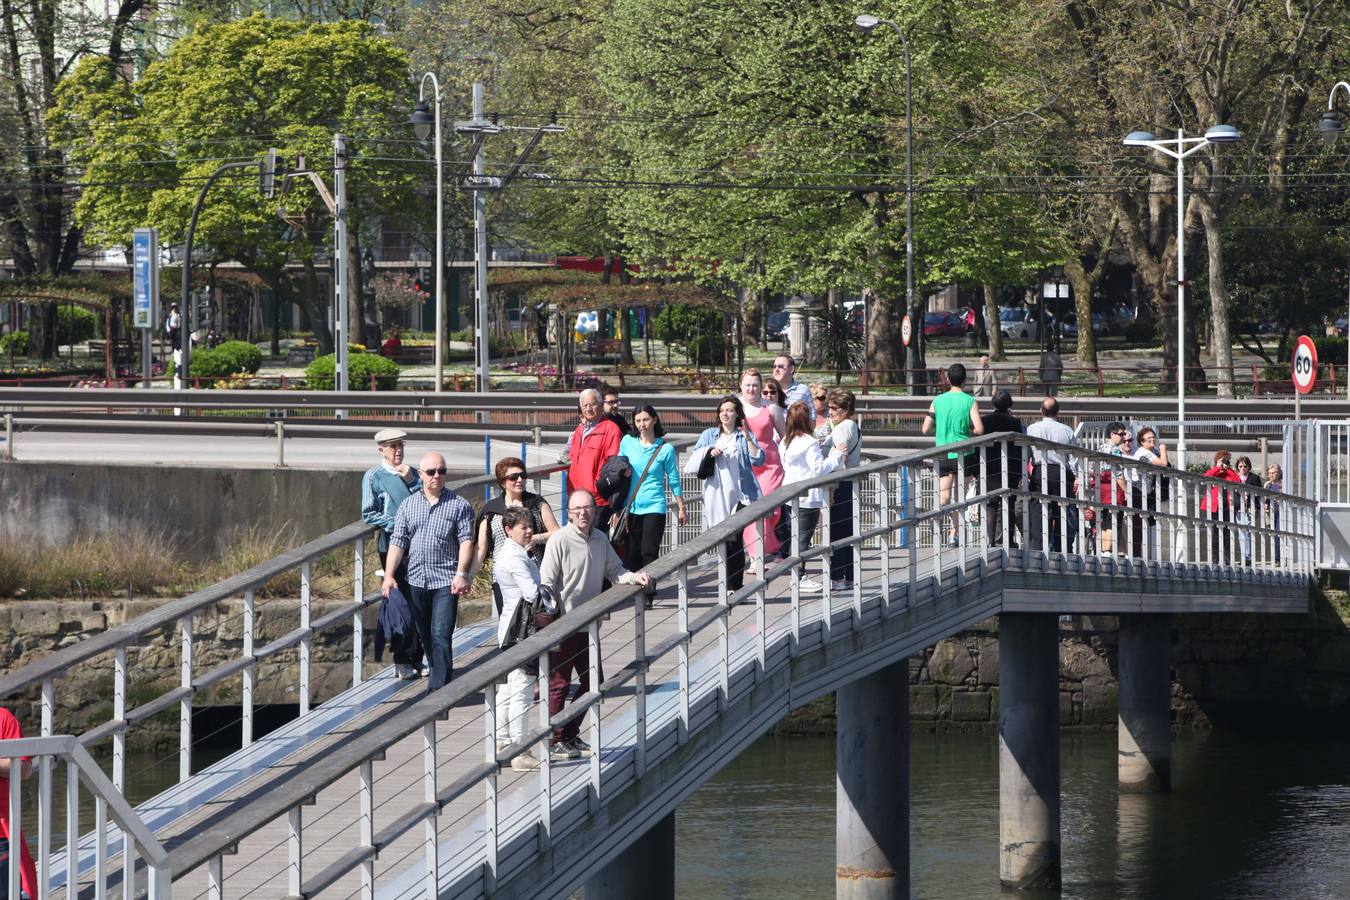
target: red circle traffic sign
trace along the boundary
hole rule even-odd
[[[1308,335],[1301,335],[1296,342],[1291,363],[1291,371],[1293,383],[1297,391],[1301,394],[1308,394],[1315,386],[1318,366],[1316,345]]]
[[[907,347],[910,345],[913,334],[913,327],[910,315],[906,314],[902,319],[901,326],[901,337],[903,345]]]

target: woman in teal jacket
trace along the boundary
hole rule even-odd
[[[627,503],[627,567],[632,571],[639,571],[657,559],[666,526],[667,514],[667,490],[676,504],[678,524],[684,525],[686,518],[675,448],[664,440],[664,431],[657,413],[650,404],[638,408],[632,420],[637,436],[625,436],[621,441],[619,451],[628,460],[633,472]],[[648,586],[648,598],[654,597],[654,586]]]

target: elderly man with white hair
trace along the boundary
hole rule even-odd
[[[618,454],[621,440],[623,436],[618,426],[611,420],[602,416],[602,396],[597,390],[588,388],[579,394],[580,423],[572,434],[568,446],[568,491],[583,490],[595,496],[597,509],[593,526],[603,532],[607,531],[609,518],[612,510],[596,490],[596,481],[606,460]]]

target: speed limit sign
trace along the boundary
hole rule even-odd
[[[913,334],[913,327],[910,315],[906,314],[902,319],[901,326],[901,336],[903,345],[907,347],[910,345]]]
[[[1298,339],[1294,350],[1291,368],[1293,383],[1299,394],[1308,394],[1315,387],[1317,371],[1317,349],[1311,338],[1306,335],[1301,335]]]

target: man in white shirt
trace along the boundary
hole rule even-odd
[[[1051,502],[1044,505],[1048,520],[1049,544],[1043,543],[1042,505],[1039,500],[1031,499],[1029,508],[1030,526],[1030,549],[1058,552],[1064,545],[1072,553],[1078,525],[1078,514],[1076,506],[1067,505],[1064,516],[1060,516],[1060,503]],[[1033,446],[1031,478],[1028,487],[1033,494],[1043,492],[1052,495],[1077,496],[1077,482],[1069,460],[1061,450]],[[1058,420],[1059,408],[1055,397],[1046,397],[1042,403],[1042,419],[1027,427],[1028,437],[1077,447],[1076,437],[1072,429]],[[1061,540],[1061,530],[1067,530],[1067,542]]]

